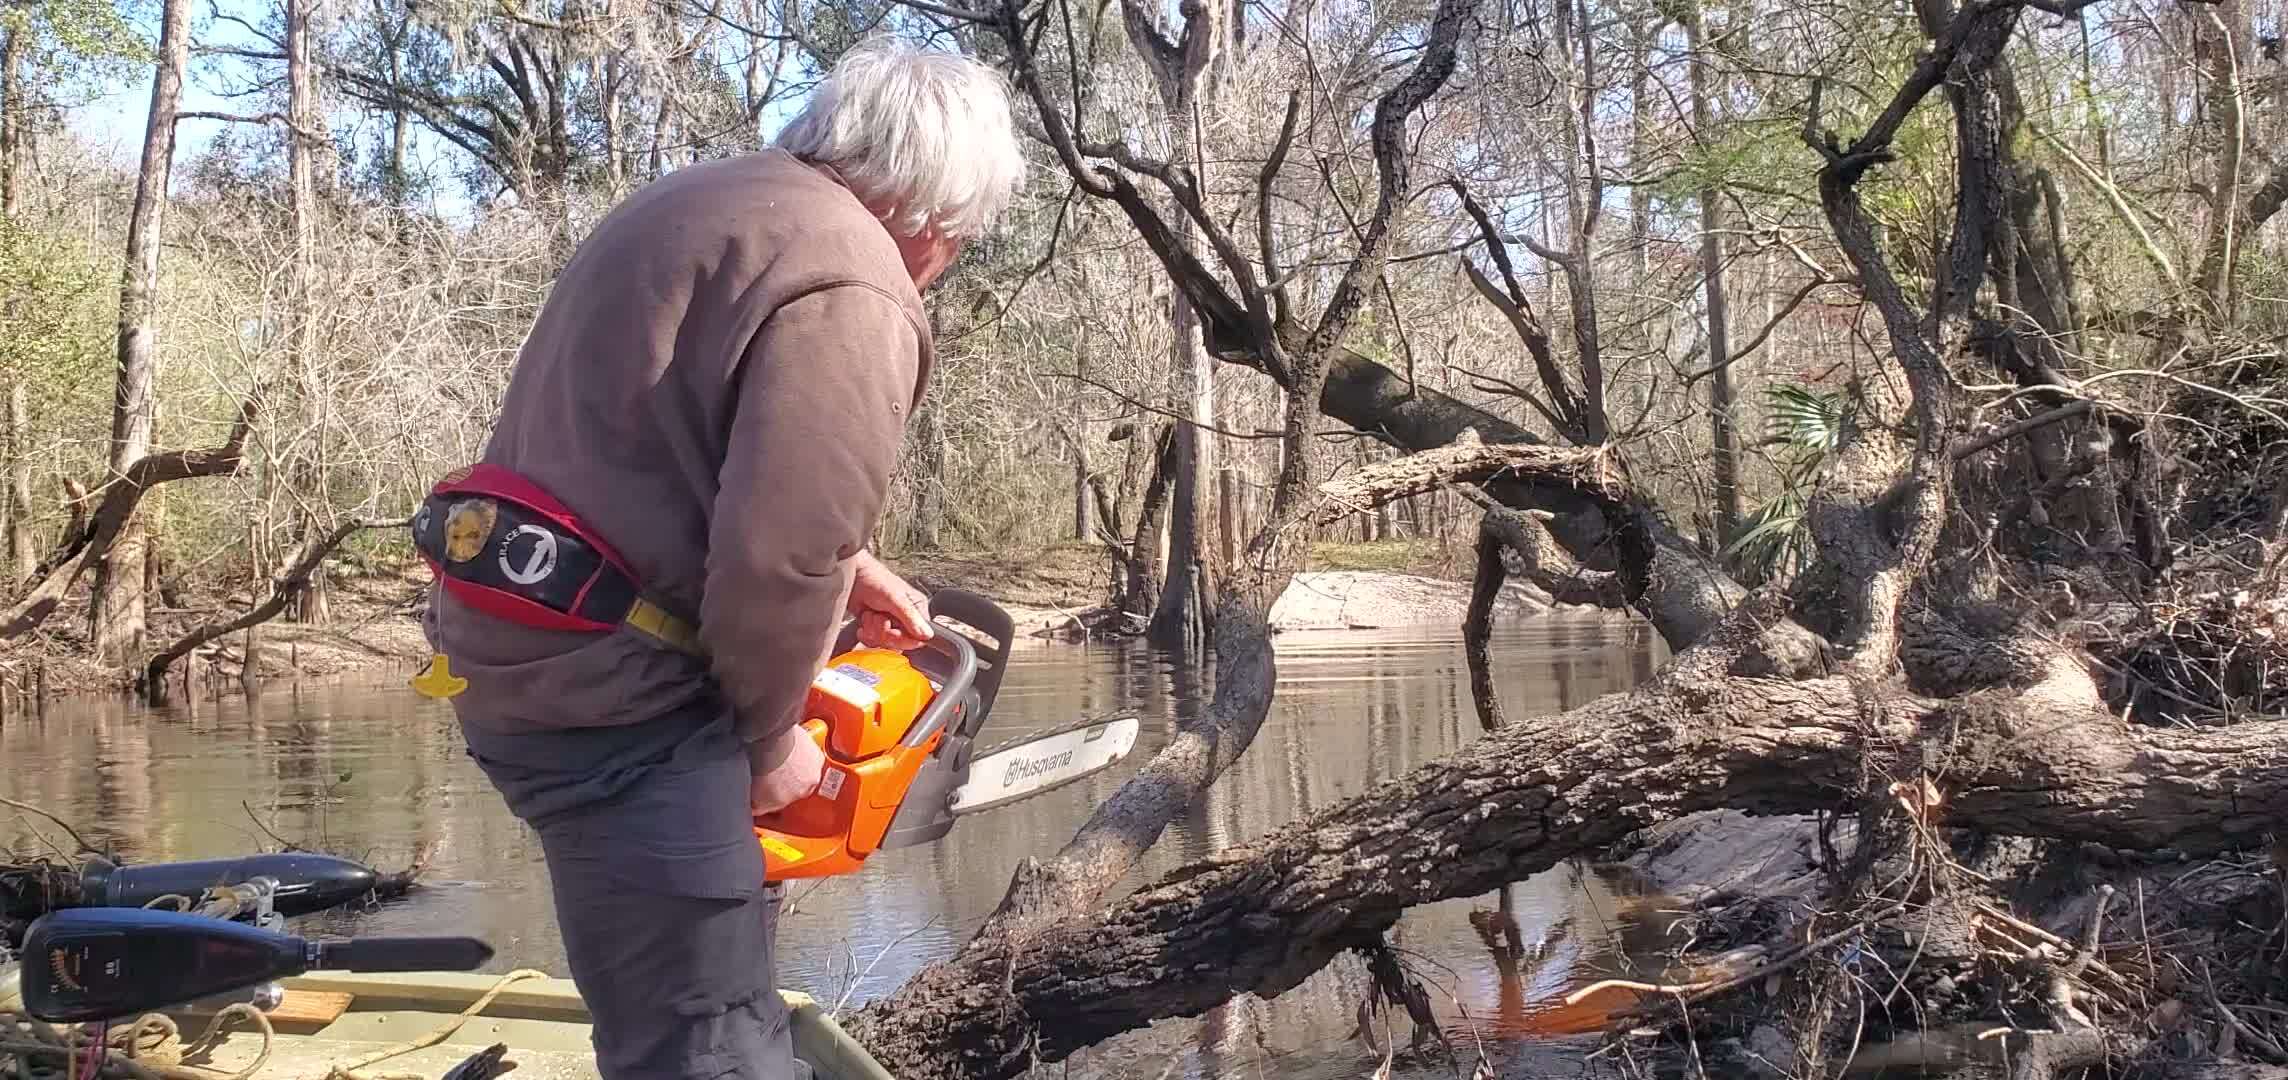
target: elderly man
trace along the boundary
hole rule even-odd
[[[415,536],[439,576],[425,627],[439,658],[415,685],[454,704],[473,758],[541,842],[570,971],[593,1014],[597,1059],[604,1078],[779,1078],[799,1075],[773,973],[777,905],[751,821],[813,792],[823,755],[798,727],[798,711],[845,615],[857,615],[864,641],[908,648],[931,633],[923,597],[867,553],[910,412],[921,399],[934,353],[920,294],[1009,203],[1024,171],[1003,84],[990,70],[960,56],[871,44],[842,60],[768,151],[691,166],[644,187],[602,220],[565,267],[518,358],[497,425],[480,463],[441,482],[416,519]]]

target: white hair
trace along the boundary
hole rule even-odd
[[[891,231],[910,237],[933,225],[949,237],[971,238],[988,229],[1014,197],[1025,167],[1013,124],[1006,84],[994,69],[960,54],[920,49],[879,38],[861,45],[842,59],[776,139],[778,146],[799,158],[833,167],[861,199],[881,210]]]

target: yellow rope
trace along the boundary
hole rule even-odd
[[[324,1080],[368,1080],[355,1071],[388,1059],[428,1048],[442,1042],[456,1032],[470,1019],[478,1015],[511,984],[527,979],[548,977],[545,972],[529,969],[520,969],[505,974],[484,994],[452,1020],[430,1033],[412,1041],[378,1051],[352,1062],[333,1066]]]
[[[181,1036],[174,1022],[161,1014],[147,1014],[128,1025],[112,1027],[102,1039],[102,1062],[87,1080],[122,1076],[140,1080],[247,1080],[268,1060],[273,1048],[275,1033],[266,1016],[250,1005],[237,1003],[218,1011],[198,1038],[174,1050]],[[0,1056],[15,1058],[15,1075],[22,1080],[51,1080],[56,1077],[80,1080],[79,1061],[93,1040],[82,1028],[59,1029],[26,1015],[0,1011]],[[232,1018],[249,1018],[262,1037],[262,1045],[253,1063],[235,1072],[179,1064],[183,1057],[210,1052],[219,1041],[225,1024]],[[39,1062],[61,1057],[63,1068]]]

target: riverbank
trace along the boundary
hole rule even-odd
[[[419,624],[427,583],[427,572],[418,563],[367,567],[334,575],[326,625],[274,620],[218,639],[177,663],[169,682],[186,679],[201,694],[232,693],[251,676],[256,683],[291,678],[327,678],[395,668],[410,670],[429,655]],[[1452,576],[1451,554],[1417,541],[1370,545],[1322,545],[1269,614],[1274,632],[1382,629],[1425,625],[1458,626],[1469,599],[1469,581]],[[1102,633],[1102,620],[1090,615],[1110,592],[1110,567],[1099,550],[1079,544],[1015,553],[916,553],[887,560],[924,590],[956,586],[991,597],[1010,612],[1023,643],[1084,640]],[[62,613],[0,657],[0,706],[10,713],[35,699],[126,692],[133,687],[130,674],[96,663],[87,651],[84,622]],[[247,608],[244,587],[176,597],[181,606],[157,607],[150,612],[151,641],[169,643],[201,625]],[[1495,605],[1497,623],[1569,608],[1528,585],[1512,582]]]

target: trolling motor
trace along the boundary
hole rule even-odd
[[[492,959],[493,949],[482,941],[467,937],[381,938],[316,941],[252,925],[185,913],[125,908],[74,908],[52,912],[31,923],[21,953],[22,994],[28,1014],[50,1023],[78,1023],[119,1018],[161,1009],[316,970],[381,971],[474,971]]]
[[[379,878],[372,869],[347,859],[315,853],[285,852],[186,862],[118,865],[101,858],[90,858],[79,873],[82,905],[141,908],[164,896],[179,895],[196,902],[210,889],[239,886],[266,878],[271,881],[270,905],[278,914],[289,918],[331,908],[354,900],[375,889]]]

